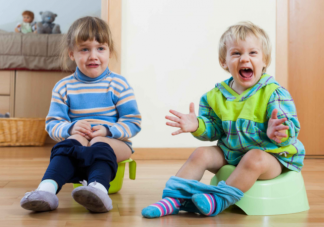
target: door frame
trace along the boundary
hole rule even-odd
[[[102,19],[107,22],[109,26],[112,33],[112,37],[114,44],[114,48],[115,52],[110,58],[109,65],[109,69],[114,72],[118,74],[121,74],[121,35],[122,23],[121,25],[122,19],[122,0],[101,0],[101,19]]]
[[[276,79],[280,85],[284,87],[288,90],[288,86],[289,64],[288,60],[289,30],[289,0],[277,0],[276,3],[276,59]]]

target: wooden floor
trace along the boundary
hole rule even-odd
[[[128,172],[126,168],[123,189],[116,194],[111,195],[114,208],[109,213],[101,214],[91,214],[71,199],[72,184],[65,185],[58,195],[60,203],[58,209],[52,212],[38,213],[29,212],[20,207],[20,200],[25,192],[36,189],[49,161],[50,149],[32,148],[0,148],[0,226],[51,226],[90,227],[111,226],[116,227],[159,226],[247,226],[251,227],[270,226],[278,227],[282,226],[291,227],[308,226],[315,227],[324,226],[324,159],[306,159],[304,168],[302,173],[305,181],[310,207],[309,211],[295,214],[272,216],[247,216],[239,209],[235,207],[229,208],[216,217],[204,217],[194,214],[183,213],[156,219],[146,219],[141,217],[141,210],[148,205],[157,201],[161,198],[162,191],[166,182],[170,176],[174,175],[185,160],[137,160],[137,177],[135,181],[128,179]],[[209,183],[212,173],[205,173],[202,182]]]

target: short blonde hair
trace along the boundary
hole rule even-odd
[[[67,62],[69,59],[68,53],[77,45],[88,40],[95,40],[101,44],[107,44],[109,48],[111,54],[114,54],[114,48],[111,31],[110,31],[109,27],[106,22],[101,19],[96,17],[92,17],[88,16],[89,17],[84,17],[77,20],[71,25],[68,31],[64,36],[62,40],[61,64],[63,70],[68,70]]]
[[[247,21],[243,21],[245,22],[240,22],[234,25],[229,27],[223,34],[220,39],[219,48],[219,63],[222,65],[226,60],[226,51],[227,53],[226,42],[228,41],[232,41],[245,40],[247,36],[252,34],[260,40],[262,44],[263,59],[266,65],[267,66],[263,68],[262,73],[265,73],[268,66],[270,65],[271,61],[271,44],[268,36],[266,32],[262,29],[256,25],[251,22]],[[228,69],[225,70],[229,71]]]

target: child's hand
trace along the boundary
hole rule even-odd
[[[101,125],[97,125],[97,126],[92,127],[92,138],[100,136],[105,137],[109,134],[107,133],[110,133],[107,128]]]
[[[284,122],[287,121],[287,118],[278,119],[277,116],[278,110],[276,109],[274,109],[272,113],[268,123],[267,136],[271,139],[278,143],[281,143],[281,139],[287,137],[286,133],[285,135],[285,130],[289,129],[289,126],[283,125]]]
[[[170,114],[171,113],[177,117],[168,116],[164,117],[167,119],[174,122],[168,122],[165,124],[172,127],[176,127],[180,128],[180,129],[172,133],[172,135],[176,135],[187,132],[193,132],[197,130],[199,125],[197,117],[194,110],[194,103],[190,103],[190,107],[189,114],[183,114],[173,110],[170,110]]]
[[[77,121],[73,126],[71,130],[71,135],[77,134],[82,136],[89,140],[91,139],[91,133],[92,135],[91,127],[90,123],[84,120],[79,120],[81,121]]]

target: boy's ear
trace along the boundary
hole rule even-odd
[[[73,51],[69,51],[68,54],[71,60],[74,61],[75,59],[73,53]]]
[[[265,62],[263,60],[263,67],[266,68],[267,66]]]
[[[225,63],[227,62],[221,62],[221,67],[222,65],[223,69],[227,70],[228,68],[227,64]]]

